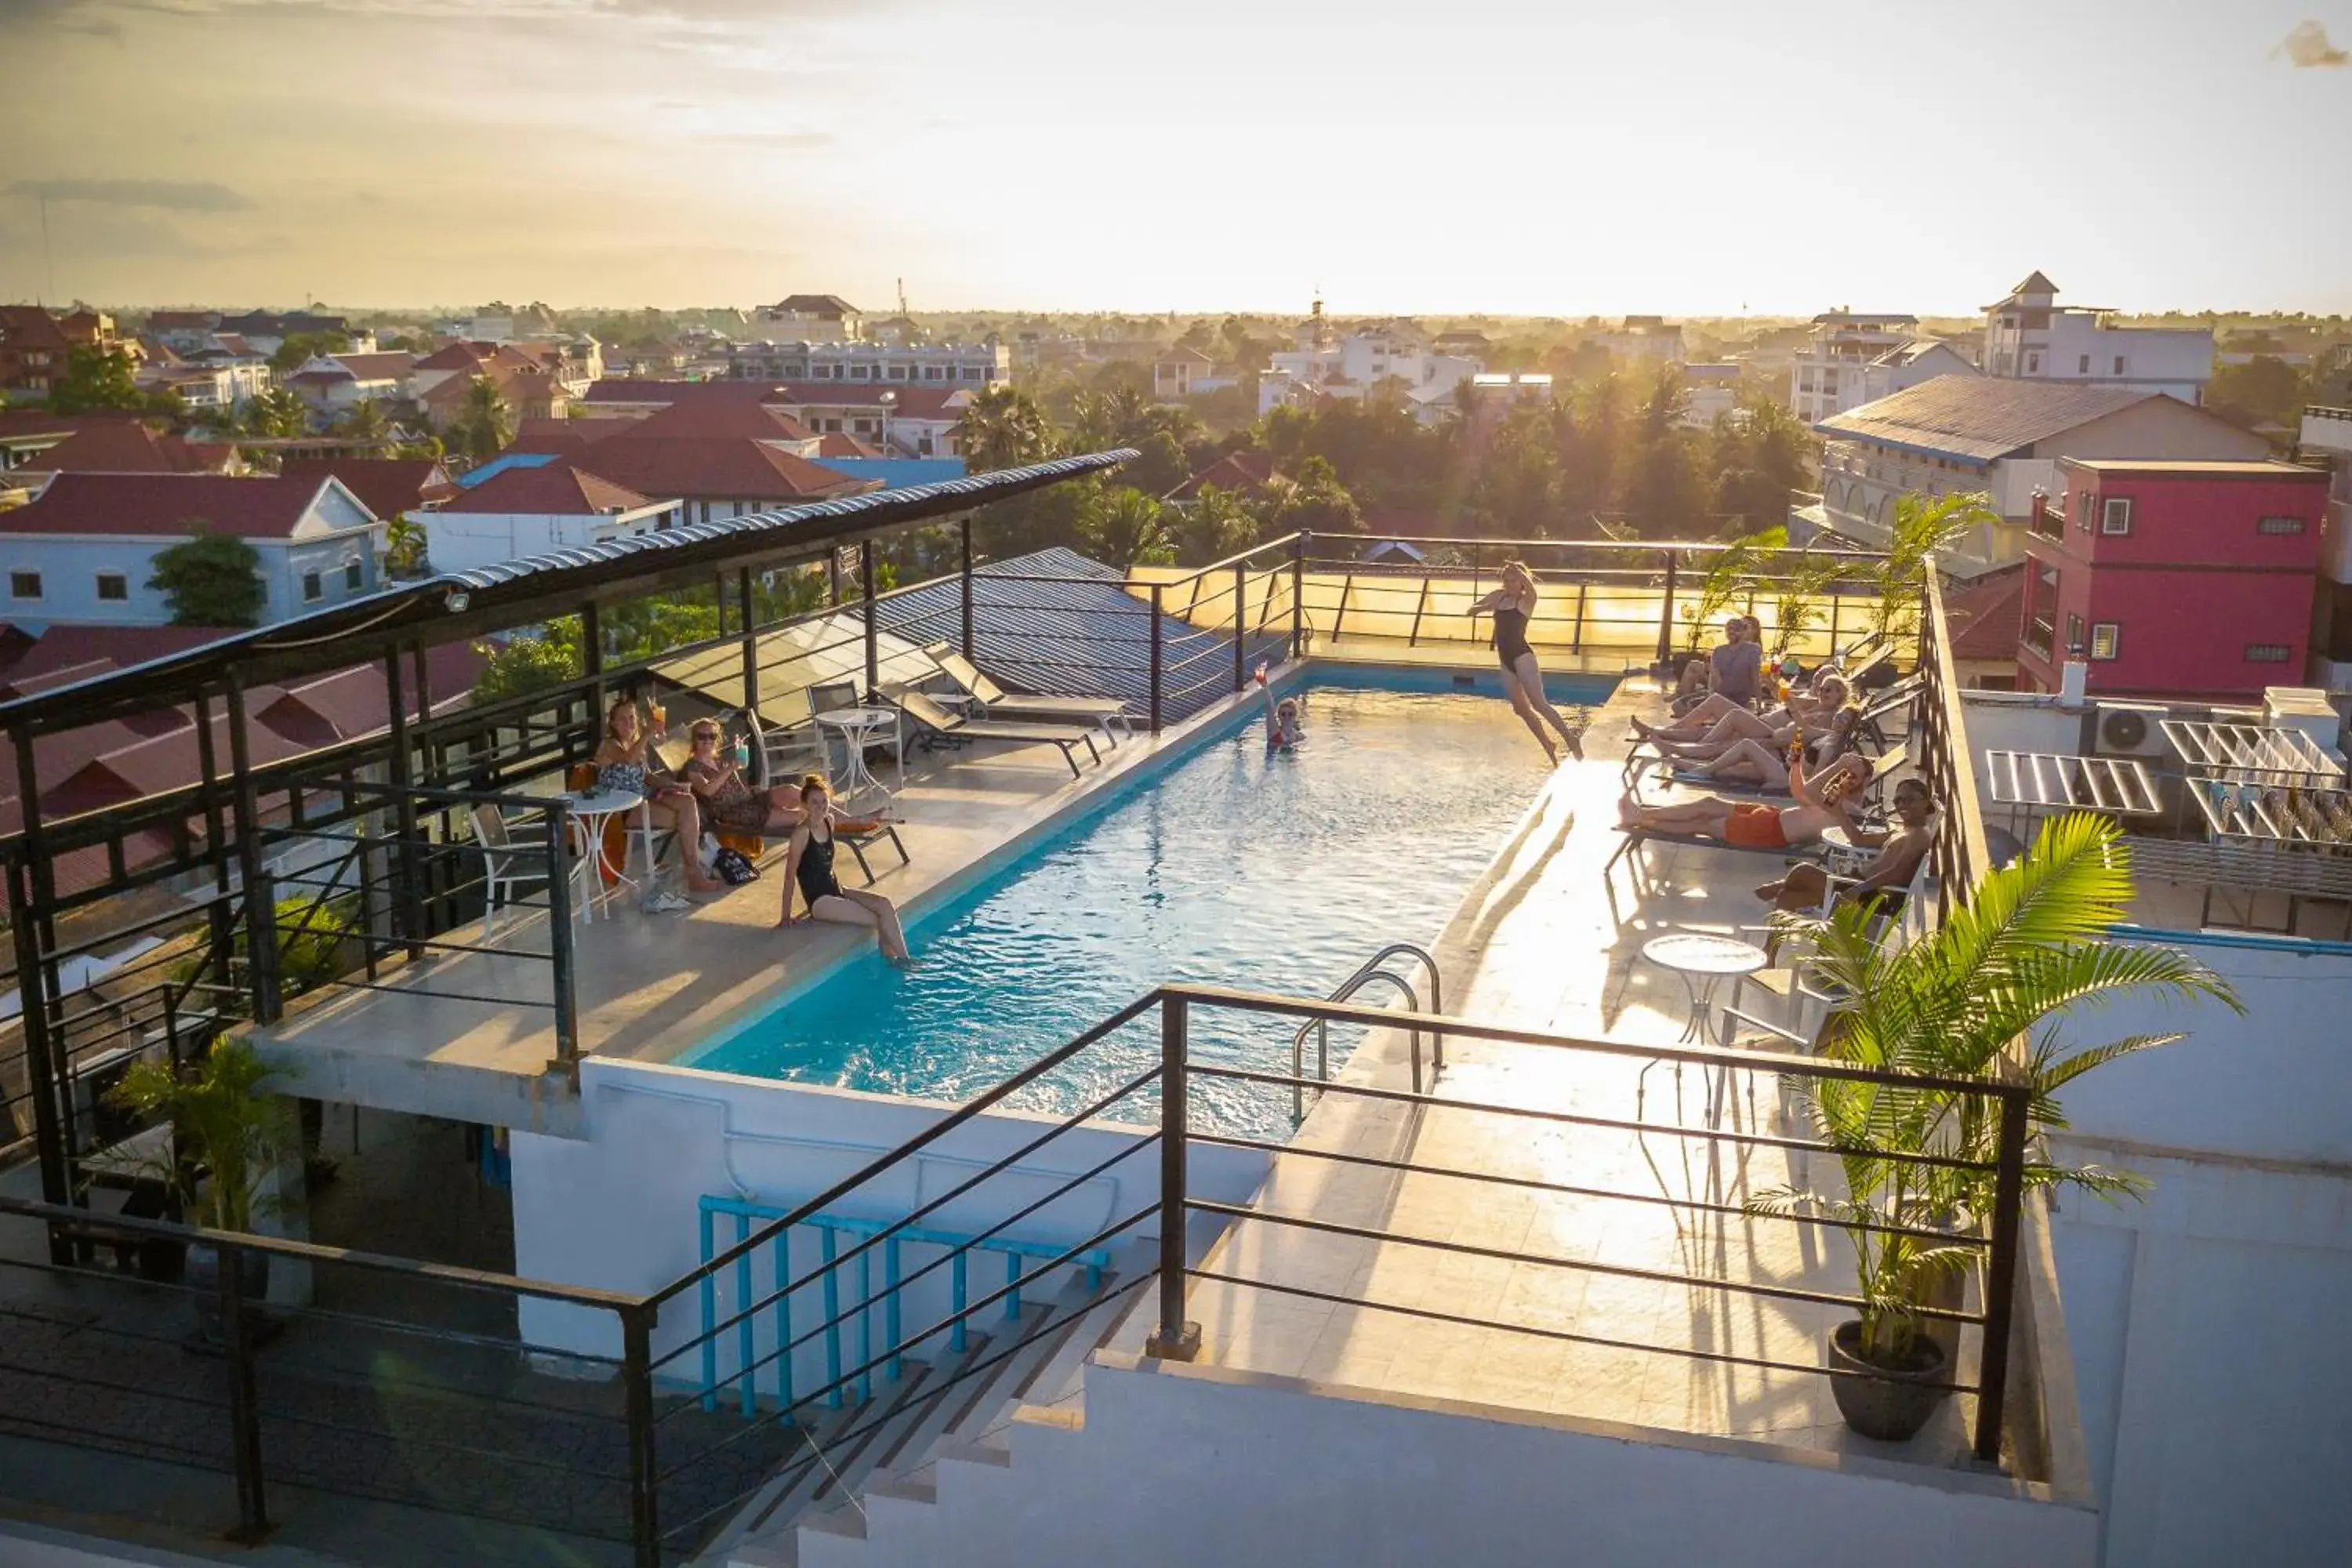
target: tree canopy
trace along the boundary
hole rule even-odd
[[[267,602],[258,553],[247,541],[235,535],[212,531],[208,520],[191,520],[196,536],[156,552],[147,588],[163,593],[175,626],[208,627],[250,627],[257,625]]]

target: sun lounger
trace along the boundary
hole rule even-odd
[[[1758,783],[1718,778],[1696,770],[1677,768],[1667,771],[1669,782],[1713,793],[1791,799],[1785,787],[1769,787]],[[1890,775],[1907,763],[1907,748],[1900,744],[1871,759],[1874,773],[1865,791],[1874,794],[1881,792]]]
[[[1858,738],[1883,752],[1889,747],[1890,738],[1884,725],[1885,721],[1908,709],[1916,701],[1922,683],[1916,674],[1904,678],[1880,693],[1864,707],[1858,729]]]
[[[1082,776],[1073,752],[1083,743],[1095,763],[1101,762],[1094,730],[1067,726],[966,719],[952,713],[928,694],[902,688],[885,694],[916,728],[927,746],[957,745],[987,742],[1011,745],[1049,744],[1059,748],[1075,778]]]
[[[924,651],[981,707],[980,718],[1055,721],[1099,727],[1115,746],[1121,731],[1131,733],[1131,717],[1118,700],[1080,696],[1019,694],[1009,692],[944,641],[926,647]]]

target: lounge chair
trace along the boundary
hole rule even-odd
[[[973,718],[1056,721],[1099,727],[1115,747],[1122,732],[1132,733],[1132,718],[1118,700],[1082,696],[1019,694],[1008,692],[946,642],[928,646],[924,650],[981,709]]]
[[[1909,709],[1916,700],[1923,682],[1920,677],[1916,674],[1903,678],[1881,692],[1864,706],[1856,738],[1881,751],[1888,750],[1891,739],[1884,725],[1885,721]]]
[[[1759,784],[1717,778],[1696,770],[1675,768],[1666,771],[1665,778],[1672,783],[1715,793],[1747,795],[1760,798],[1790,798],[1785,789],[1769,788]],[[1874,771],[1865,793],[1874,795],[1882,791],[1888,778],[1907,763],[1907,747],[1899,744],[1879,755],[1869,758]],[[1638,793],[1638,779],[1633,781]]]
[[[1075,779],[1082,776],[1073,752],[1081,743],[1088,750],[1090,760],[1099,764],[1101,752],[1094,741],[1097,731],[1076,727],[968,719],[953,714],[928,694],[901,687],[885,694],[914,726],[923,742],[931,748],[984,742],[1015,745],[1049,744],[1059,748]]]
[[[744,726],[757,765],[753,782],[762,788],[789,784],[807,773],[830,773],[829,756],[812,721],[780,730],[763,726],[758,714],[743,709],[735,715]],[[865,849],[886,840],[906,865],[911,858],[894,825],[885,822],[860,832],[835,828],[835,839],[850,848],[867,886],[875,880]],[[752,837],[732,829],[715,829],[722,844]],[[734,847],[752,854],[743,843],[735,843]],[[804,692],[797,706],[808,706]],[[767,843],[769,836],[761,834],[759,842]]]

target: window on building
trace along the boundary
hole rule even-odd
[[[2091,626],[2088,653],[2092,661],[2109,661],[2117,658],[2119,644],[2119,623],[2095,623]]]
[[[2274,536],[2300,535],[2307,531],[2305,520],[2294,517],[2273,516],[2258,519],[2257,534]]]
[[[2037,352],[2027,354],[2027,366],[2026,374],[2031,375],[2037,375],[2041,373],[2042,355]]]
[[[2102,510],[2101,532],[2109,535],[2128,535],[2132,531],[2132,501],[2127,498],[2111,498],[2105,500]]]
[[[301,580],[302,599],[306,603],[315,602],[324,598],[323,574],[317,571],[310,571],[303,574]]]
[[[37,571],[12,571],[9,574],[12,598],[39,600],[43,595],[42,574]]]
[[[2089,374],[2091,367],[2091,357],[2087,353],[2079,356],[2078,374]]]
[[[98,573],[95,579],[97,598],[102,602],[127,602],[129,597],[127,575],[118,573]]]
[[[2065,652],[2070,657],[2075,656],[2084,646],[2084,622],[2080,615],[2069,613],[2066,619]]]
[[[355,592],[362,590],[364,585],[364,564],[358,559],[346,561],[343,572],[344,586],[347,591]]]
[[[2096,499],[2093,492],[2085,489],[2074,491],[2073,496],[2074,521],[2079,530],[2088,532],[2091,528],[2091,521]]]
[[[2272,644],[2252,644],[2246,647],[2244,655],[2245,662],[2281,664],[2289,662],[2293,651],[2288,645]]]
[[[2125,356],[2117,355],[2113,358],[2113,374],[2119,376],[2125,374],[2126,366],[2126,360]]]

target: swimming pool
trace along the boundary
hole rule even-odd
[[[1034,845],[965,895],[923,914],[909,930],[921,968],[902,974],[868,948],[778,1007],[697,1048],[686,1066],[954,1102],[971,1098],[1168,979],[1321,996],[1387,942],[1431,942],[1534,796],[1549,770],[1488,671],[1465,690],[1449,673],[1339,670],[1315,673],[1301,688],[1307,737],[1295,753],[1266,755],[1261,715],[1235,719],[1172,764],[1114,792],[1108,805]],[[1067,1113],[1084,1106],[1152,1060],[1158,1039],[1147,1018],[1024,1091],[1024,1108]],[[1288,1031],[1278,1019],[1217,1019],[1196,1024],[1192,1045],[1201,1058],[1288,1069]],[[1230,1130],[1286,1138],[1290,1127],[1286,1092],[1204,1079],[1198,1114]],[[1554,702],[1600,704],[1614,680],[1553,677]]]

